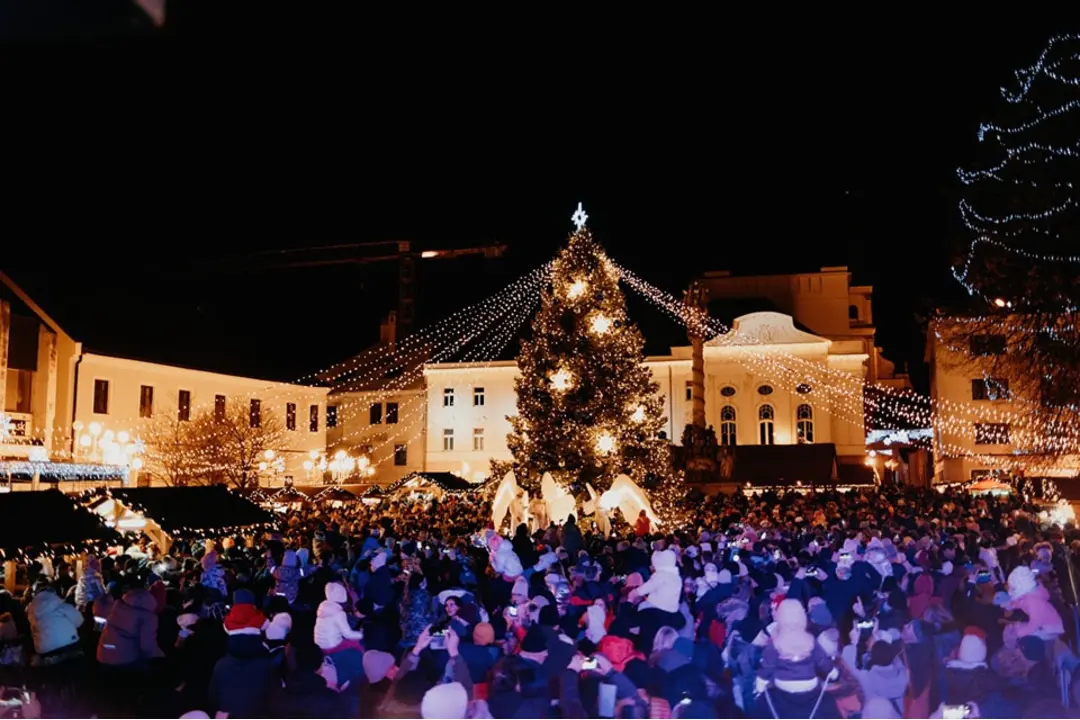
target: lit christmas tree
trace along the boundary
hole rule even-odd
[[[580,205],[573,219],[578,228],[552,265],[551,284],[542,291],[542,305],[532,324],[532,337],[523,343],[517,360],[520,373],[516,381],[518,415],[512,417],[508,445],[515,459],[515,473],[523,487],[536,488],[544,472],[550,472],[563,483],[589,483],[602,492],[622,472],[639,485],[671,476],[667,441],[660,434],[664,427],[663,402],[650,370],[643,364],[644,339],[628,319],[617,272],[585,225],[586,216]]]

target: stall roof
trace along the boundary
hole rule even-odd
[[[396,491],[410,481],[416,479],[435,485],[444,491],[455,493],[470,491],[480,487],[450,472],[415,472],[407,475],[385,489],[387,493]]]
[[[167,533],[174,535],[189,531],[219,530],[266,525],[274,522],[274,516],[250,500],[222,485],[204,486],[136,488],[114,488],[107,491],[110,495],[131,509],[144,515],[155,522]]]
[[[19,549],[33,546],[79,544],[86,542],[115,539],[119,535],[106,526],[100,517],[57,490],[51,489],[42,491],[15,492],[0,494],[0,549]]]

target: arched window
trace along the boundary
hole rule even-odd
[[[797,442],[800,444],[810,444],[814,442],[814,429],[813,408],[808,404],[801,404],[797,407],[796,414],[796,420]]]
[[[736,413],[735,407],[731,405],[725,405],[721,407],[720,426],[720,444],[732,446],[736,445],[737,434]]]
[[[762,445],[774,445],[774,419],[775,415],[773,406],[766,404],[759,407],[759,443]]]

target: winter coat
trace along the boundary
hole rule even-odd
[[[101,574],[88,567],[82,574],[76,587],[75,598],[76,605],[79,607],[85,607],[92,604],[97,599],[105,595],[106,591]]]
[[[210,712],[226,712],[230,718],[257,718],[266,716],[267,703],[275,668],[262,641],[262,636],[257,634],[235,634],[228,637],[226,647],[226,655],[219,659],[214,667],[208,691],[209,707]]]
[[[141,589],[129,590],[119,601],[114,603],[107,618],[107,623],[100,637],[97,649],[98,663],[115,666],[126,665],[164,656],[157,643],[158,619],[155,599],[148,591]]]
[[[890,701],[901,713],[903,708],[903,701],[909,681],[906,667],[899,657],[889,666],[875,666],[861,670],[857,668],[855,655],[856,649],[855,645],[848,645],[842,649],[842,658],[852,673],[858,680],[863,691],[865,701],[878,697]]]
[[[746,715],[751,718],[810,718],[818,719],[839,718],[841,714],[832,695],[821,688],[816,688],[810,692],[790,693],[773,687],[768,689],[756,698],[748,708]]]
[[[75,607],[65,602],[55,592],[43,591],[35,595],[28,608],[28,616],[36,652],[43,655],[76,643],[79,641],[78,628],[83,624],[83,617]]]
[[[273,573],[275,587],[274,588],[276,594],[284,596],[287,601],[290,605],[294,604],[297,600],[299,593],[299,584],[301,577],[300,569],[296,567],[283,566],[275,569]]]
[[[333,648],[341,644],[345,639],[360,640],[363,636],[362,631],[353,630],[350,625],[346,614],[342,606],[337,602],[330,600],[325,600],[318,606],[314,630],[314,642],[321,648],[325,650]]]
[[[413,647],[425,628],[432,623],[434,617],[431,611],[432,600],[430,594],[423,583],[410,584],[401,606],[402,647]]]
[[[670,613],[678,613],[683,585],[677,566],[674,552],[670,550],[655,552],[652,557],[652,563],[656,571],[651,578],[633,591],[638,595],[645,596],[652,607]]]
[[[1007,607],[1020,610],[1027,614],[1028,621],[1014,623],[1016,637],[1021,638],[1031,635],[1038,635],[1042,637],[1064,634],[1064,623],[1059,613],[1050,602],[1048,593],[1045,587],[1040,585],[1037,589],[1010,601]]]
[[[313,671],[296,671],[287,681],[284,687],[275,689],[272,693],[267,709],[271,718],[344,718],[355,717],[355,713],[350,714],[351,709],[345,699],[346,695],[334,691],[327,687],[325,679]]]

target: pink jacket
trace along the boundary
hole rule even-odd
[[[1049,594],[1044,586],[1039,585],[1035,590],[1011,601],[1008,606],[1022,611],[1027,614],[1029,621],[1016,623],[1016,634],[1018,638],[1034,635],[1059,635],[1064,633],[1064,623],[1059,613],[1049,601]]]

